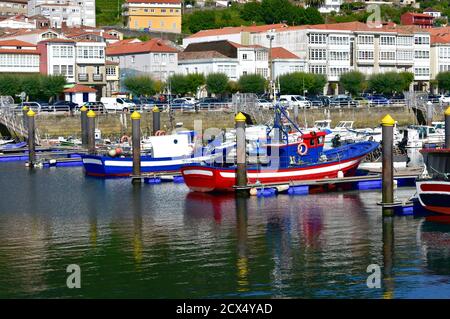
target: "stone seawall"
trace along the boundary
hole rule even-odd
[[[307,125],[312,126],[316,120],[331,119],[333,128],[340,120],[355,121],[355,127],[359,128],[364,127],[377,127],[382,117],[388,113],[398,122],[399,126],[403,126],[416,123],[415,117],[412,111],[403,107],[374,107],[371,108],[316,109],[306,110],[299,110],[299,121],[303,126],[306,118]],[[41,114],[36,117],[36,124],[42,138],[62,136],[80,136],[80,118],[78,114],[72,116],[68,115]],[[214,127],[219,128],[227,128],[234,127],[234,116],[233,112],[227,111],[203,111],[198,113],[188,112],[175,112],[175,118],[174,123],[183,123],[183,127],[190,129],[194,129],[194,120],[201,120],[203,129]],[[97,126],[102,132],[103,137],[107,137],[120,136],[124,134],[130,134],[131,128],[130,115],[112,114],[100,115],[96,118]],[[142,130],[144,134],[149,134],[152,130],[152,113],[143,113],[141,123]],[[161,116],[161,129],[169,130],[170,126],[168,113],[162,111]],[[435,120],[443,121],[443,115],[440,117],[436,117]],[[125,124],[123,119],[127,119]]]

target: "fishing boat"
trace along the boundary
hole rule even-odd
[[[268,136],[265,146],[266,150],[264,159],[257,164],[247,165],[247,171],[248,185],[268,185],[278,183],[290,183],[295,181],[334,178],[341,176],[350,176],[354,175],[359,164],[365,156],[377,148],[379,143],[368,141],[351,144],[329,150],[324,150],[326,132],[315,131],[303,132],[290,120],[283,108],[276,106],[274,125],[272,129],[279,129],[282,137],[277,141]],[[220,163],[211,164],[205,163],[200,163],[184,166],[181,170],[186,184],[191,190],[201,192],[225,192],[234,191],[236,183],[236,164],[224,161]],[[286,118],[298,131],[300,135],[294,143],[290,139],[292,133],[284,130],[281,117]]]
[[[429,211],[442,214],[450,215],[450,149],[422,149],[421,152],[424,158],[424,162],[426,166],[426,171],[423,177],[419,178],[416,182],[417,196],[422,206]]]
[[[200,151],[195,151],[191,132],[186,131],[169,135],[155,136],[147,137],[141,145],[145,145],[145,151],[141,155],[141,173],[174,172],[178,172],[183,165],[194,162],[206,160],[215,156],[213,151],[201,148]],[[108,150],[105,154],[95,155],[82,155],[82,161],[86,174],[90,176],[103,177],[128,177],[132,175],[133,161],[131,154],[131,147],[128,147],[128,151],[124,151],[121,147]]]

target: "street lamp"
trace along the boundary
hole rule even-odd
[[[272,58],[272,40],[273,42],[275,36],[273,30],[271,30],[267,33],[266,37],[269,41],[269,58],[268,56],[269,62],[269,86],[270,97],[274,96],[273,97],[273,101],[275,105],[276,102],[276,96],[273,78],[273,72],[272,67],[273,63]]]

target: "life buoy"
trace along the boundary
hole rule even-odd
[[[163,130],[159,130],[155,132],[155,136],[162,136],[166,135],[166,132]]]
[[[128,142],[128,144],[130,140],[129,136],[125,135],[121,137],[120,142],[123,143]]]
[[[297,150],[298,154],[302,156],[307,154],[308,150],[308,146],[304,143],[303,142],[299,144]]]

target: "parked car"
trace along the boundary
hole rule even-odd
[[[370,105],[390,105],[390,103],[389,99],[384,96],[380,94],[374,94],[376,95],[371,95],[367,97],[367,101],[368,100]]]
[[[273,108],[273,103],[272,103],[269,101],[265,99],[257,99],[257,104],[260,108],[267,109]]]
[[[311,102],[306,99],[306,97],[298,95],[281,95],[279,101],[281,105],[291,109],[295,106],[297,106],[300,108],[310,108],[312,104]]]
[[[210,97],[205,97],[207,98],[201,98],[195,106],[198,109],[207,109],[214,108],[221,102],[219,99]]]
[[[75,109],[78,108],[78,104],[70,101],[58,101],[48,107],[48,111],[52,111],[54,112],[61,111],[65,112],[77,110]]]
[[[338,95],[330,99],[330,106],[333,107],[356,107],[358,106],[358,102],[353,100],[351,97],[347,96]]]
[[[185,99],[187,103],[189,103],[193,105],[194,105],[198,102],[197,101],[194,97],[183,97],[183,99]]]
[[[171,109],[176,110],[194,110],[194,105],[186,101],[186,99],[182,98],[179,98],[175,99],[169,104]]]
[[[354,97],[353,100],[358,103],[359,106],[366,106],[370,104],[370,101],[366,98],[368,97],[360,96],[356,96],[358,97]]]
[[[324,102],[322,98],[320,96],[316,95],[311,95],[307,97],[307,100],[311,102],[312,107],[317,108],[322,107],[324,106]]]
[[[447,95],[443,95],[439,98],[439,102],[442,103],[450,103],[450,94],[445,94]]]
[[[91,110],[95,112],[103,113],[107,113],[107,111],[105,105],[101,102],[85,102],[83,105],[89,110]],[[79,106],[78,109],[80,108]]]
[[[102,97],[101,100],[107,110],[118,111],[122,111],[127,112],[135,108],[136,104],[131,101],[130,99],[124,98],[104,97]]]

